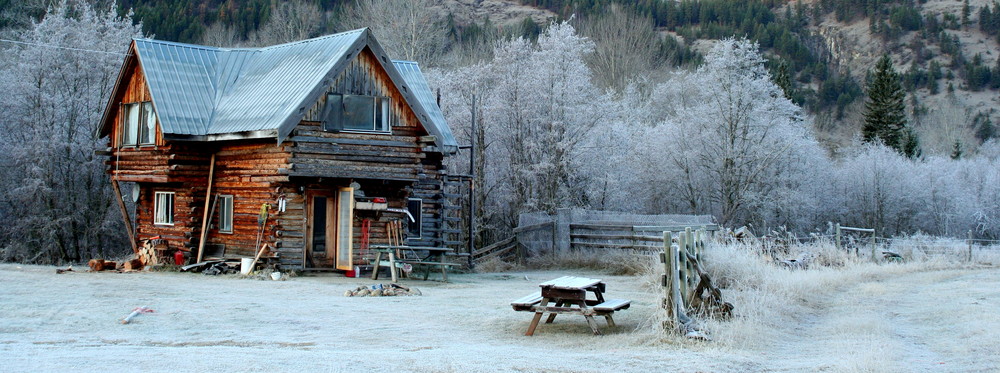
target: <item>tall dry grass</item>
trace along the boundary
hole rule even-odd
[[[794,269],[778,265],[775,255],[761,253],[758,245],[739,243],[710,243],[704,253],[704,265],[716,285],[722,287],[723,299],[735,305],[734,318],[727,320],[699,319],[700,326],[720,345],[743,350],[760,348],[769,344],[778,344],[789,336],[799,334],[796,329],[806,324],[835,295],[860,284],[914,272],[966,267],[977,263],[966,261],[967,244],[960,240],[934,239],[930,243],[926,237],[918,237],[915,242],[925,242],[925,247],[932,243],[940,251],[932,254],[917,247],[905,250],[902,240],[893,249],[903,256],[903,262],[873,261],[869,255],[856,256],[853,251],[839,250],[830,241],[791,246],[782,258],[809,258],[808,269]],[[997,262],[996,251],[980,251],[973,257],[979,262]],[[650,267],[646,274],[647,278],[658,278],[663,268]],[[864,325],[866,320],[855,320],[845,325]],[[659,293],[662,300],[662,289],[653,289]],[[677,341],[673,336],[666,339]]]

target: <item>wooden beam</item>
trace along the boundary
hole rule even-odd
[[[131,247],[134,254],[138,254],[138,247],[136,241],[135,236],[129,215],[125,206],[118,181],[113,179],[112,184],[115,194],[115,198],[122,214]]]
[[[210,208],[212,184],[213,181],[214,167],[216,155],[213,153],[210,160],[210,165],[208,177],[208,183],[205,200],[205,205],[201,230],[201,237],[199,241],[197,260],[195,261],[198,263],[202,262],[205,243],[207,237],[208,217]]]

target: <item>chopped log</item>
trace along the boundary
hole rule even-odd
[[[102,270],[115,270],[117,267],[118,263],[113,261],[104,261]]]
[[[88,261],[88,265],[92,272],[93,271],[100,271],[104,270],[104,260],[100,259],[92,259]]]
[[[126,271],[136,271],[141,270],[144,266],[143,262],[139,259],[133,259],[128,261],[123,265],[123,269]]]

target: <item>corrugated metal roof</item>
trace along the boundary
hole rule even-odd
[[[257,137],[277,137],[281,142],[299,121],[307,108],[313,104],[339,71],[366,45],[385,60],[384,52],[366,28],[342,33],[269,47],[237,49],[219,48],[147,39],[135,39],[136,54],[146,77],[163,133],[180,137],[212,139],[224,134],[257,133]],[[457,149],[457,144],[426,80],[415,62],[394,61],[383,66],[429,133],[435,136],[443,152],[454,153]]]
[[[343,57],[351,51],[350,47],[363,38],[366,28],[313,39],[257,49],[226,49],[146,39],[136,39],[136,47],[139,61],[146,76],[163,132],[167,134],[191,135],[195,136],[268,130],[276,130],[304,106],[304,100]]]
[[[392,63],[403,79],[405,84],[409,87],[422,109],[429,118],[429,123],[425,123],[425,126],[431,134],[440,139],[439,146],[444,147],[446,152],[452,153],[457,151],[458,144],[451,131],[433,93],[419,67],[418,63],[413,61],[393,60]]]

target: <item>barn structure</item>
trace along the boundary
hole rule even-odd
[[[365,262],[368,243],[386,243],[388,227],[402,221],[406,245],[443,246],[458,243],[459,213],[443,189],[451,180],[442,161],[459,148],[417,63],[390,60],[368,28],[331,35],[263,48],[229,49],[137,38],[131,43],[99,128],[99,137],[108,137],[107,166],[115,191],[121,196],[120,182],[133,185],[134,217],[122,206],[132,242],[159,236],[170,246],[226,256],[253,256],[265,242],[276,251],[283,268],[349,270]]]

